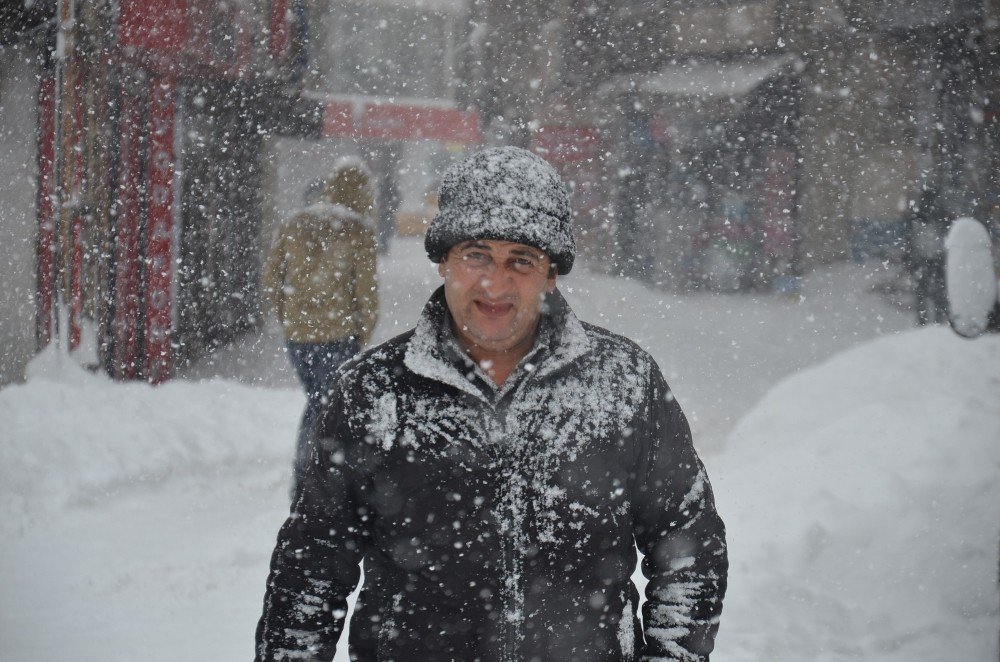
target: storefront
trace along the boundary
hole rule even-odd
[[[292,10],[301,3],[275,0],[258,16],[238,4],[209,0],[175,0],[165,5],[149,1],[124,3],[62,3],[72,30],[60,36],[57,54],[45,63],[38,90],[36,338],[39,349],[55,341],[81,364],[122,379],[142,379],[156,384],[169,378],[179,364],[196,359],[215,346],[261,324],[260,272],[270,228],[269,140],[280,138],[315,143],[346,141],[369,146],[437,142],[454,146],[479,143],[478,115],[438,101],[309,95],[302,92],[302,49],[295,39],[305,17]]]
[[[798,93],[793,56],[781,55],[748,60],[722,61],[710,58],[695,58],[668,66],[655,73],[617,78],[600,92],[612,107],[625,107],[630,113],[642,115],[638,123],[646,128],[645,177],[652,180],[635,189],[646,196],[639,208],[643,220],[635,225],[630,246],[643,247],[652,254],[642,256],[646,279],[676,288],[708,287],[725,291],[774,286],[776,278],[788,276],[794,271],[796,220]],[[617,130],[621,162],[642,150],[634,132],[627,127]]]

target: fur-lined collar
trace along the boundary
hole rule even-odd
[[[344,205],[331,203],[326,201],[320,201],[308,206],[285,220],[283,224],[287,225],[301,220],[308,217],[330,223],[337,227],[345,221],[354,221],[375,230],[375,223],[371,215],[362,215]]]

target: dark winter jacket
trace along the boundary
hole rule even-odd
[[[331,659],[364,557],[364,584],[349,630],[351,656],[357,660],[547,661],[706,660],[713,646],[726,585],[727,561],[724,530],[703,465],[694,451],[687,422],[652,358],[630,341],[578,320],[557,292],[550,296],[535,347],[499,390],[462,354],[450,330],[442,289],[428,303],[416,329],[367,352],[342,368],[311,464],[277,542],[257,637],[257,659]],[[639,594],[630,579],[636,563],[636,544],[645,556],[641,567],[649,581],[641,628],[636,615]]]

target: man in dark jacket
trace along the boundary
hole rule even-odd
[[[445,281],[429,300],[415,329],[362,354],[340,369],[316,448],[274,552],[256,644],[257,659],[331,660],[363,562],[364,582],[350,626],[349,648],[353,660],[527,662],[707,659],[713,647],[726,586],[727,564],[724,526],[716,512],[709,480],[693,446],[687,421],[652,358],[631,341],[577,319],[555,287],[557,276],[571,271],[575,252],[567,191],[553,168],[531,153],[510,147],[481,150],[447,172],[441,188],[440,210],[428,230],[424,245]],[[639,546],[648,583],[640,625],[638,591],[631,581]]]

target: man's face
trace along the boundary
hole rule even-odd
[[[488,240],[472,240],[453,246],[439,266],[439,272],[445,281],[445,294],[448,307],[454,320],[458,338],[477,360],[513,353],[519,358],[530,350],[540,315],[544,295],[556,287],[555,270],[548,256],[537,248],[512,242]]]

